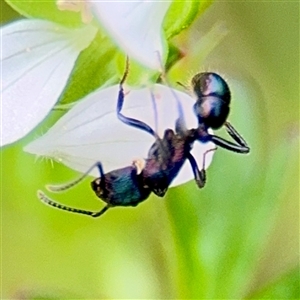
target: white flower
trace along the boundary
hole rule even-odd
[[[3,79],[3,84],[1,90],[3,103],[2,108],[3,135],[1,141],[1,145],[12,143],[26,135],[46,116],[57,101],[66,84],[79,53],[89,45],[95,36],[97,29],[90,24],[78,29],[69,29],[48,21],[34,20],[24,20],[2,27],[3,54],[1,58]],[[51,128],[45,135],[28,145],[25,151],[52,158],[80,172],[86,172],[97,160],[102,162],[106,172],[131,164],[134,159],[145,158],[154,139],[150,134],[124,124],[116,116],[116,102],[119,86],[114,86],[110,88],[99,90],[87,96],[76,105]],[[59,0],[57,4],[59,9],[80,12],[83,22],[91,21],[91,12],[119,47],[131,58],[156,71],[161,69],[160,58],[165,58],[166,41],[163,36],[162,23],[171,2],[125,1],[112,2],[92,1],[79,2],[75,1]],[[165,129],[175,127],[175,122],[179,115],[176,103],[176,98],[181,100],[188,128],[197,128],[197,120],[193,113],[194,99],[178,91],[171,92],[171,88],[160,85],[153,86],[155,97],[155,108],[153,104],[150,89],[131,90],[125,101],[124,114],[147,123],[162,137]],[[211,143],[203,144],[195,142],[193,153],[201,169],[203,153],[215,146]],[[181,184],[193,178],[193,173],[190,166],[187,162],[172,185]],[[206,156],[206,168],[210,163],[213,152]],[[99,176],[95,170],[93,176]]]
[[[73,169],[83,173],[87,171],[95,162],[101,161],[105,172],[130,165],[135,158],[146,158],[150,147],[155,140],[151,135],[143,131],[122,123],[117,117],[116,108],[119,86],[115,85],[109,88],[97,90],[80,101],[71,109],[44,135],[26,146],[24,150],[31,153],[48,157],[60,162]],[[154,106],[149,87],[137,90],[131,90],[126,94],[122,111],[123,115],[143,121],[149,125],[162,137],[165,129],[169,128],[174,129],[176,120],[179,116],[176,97],[181,103],[185,120],[188,128],[194,128],[198,126],[193,110],[194,99],[182,92],[175,90],[176,98],[169,87],[157,84],[152,87],[155,99]],[[214,143],[203,144],[196,141],[192,152],[200,169],[202,165],[203,153],[207,150],[214,148]],[[186,162],[172,185],[182,184],[194,178],[190,164]],[[206,157],[206,168],[210,163],[214,152],[210,152]],[[96,169],[90,174],[98,178],[98,173]]]
[[[166,41],[164,42],[162,25],[165,15],[172,1],[122,1],[95,1],[91,0],[86,2],[89,2],[91,10],[95,17],[119,46],[130,58],[138,61],[149,68],[157,70],[161,69],[160,63],[158,59],[158,53],[163,58],[165,54],[164,50]]]
[[[68,29],[48,21],[36,20],[23,20],[6,25],[1,28],[2,42],[2,53],[1,57],[2,73],[1,99],[2,113],[2,128],[1,145],[10,144],[21,138],[31,131],[35,126],[43,120],[57,101],[66,84],[75,62],[80,52],[89,45],[95,35],[96,31],[94,27],[88,26],[78,29]]]
[[[2,41],[2,53],[1,57],[2,73],[1,97],[2,101],[2,127],[1,146],[12,143],[23,137],[43,120],[57,101],[66,84],[79,53],[88,46],[95,36],[96,28],[90,25],[85,26],[79,29],[67,29],[53,22],[38,20],[23,20],[6,25],[1,29]],[[163,57],[164,53],[164,41],[162,35],[162,21],[171,2],[152,2],[138,1],[130,3],[126,2],[102,2],[94,1],[78,2],[64,0],[57,2],[59,8],[76,11],[81,11],[83,20],[88,22],[90,18],[89,13],[92,12],[119,46],[132,58],[151,68],[160,69],[158,54]]]

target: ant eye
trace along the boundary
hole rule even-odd
[[[91,182],[91,186],[93,190],[93,191],[98,192],[100,191],[100,187],[101,179],[99,178],[97,178]]]

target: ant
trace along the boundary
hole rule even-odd
[[[120,120],[126,124],[140,129],[152,135],[156,139],[149,151],[145,166],[142,172],[146,186],[149,186],[154,193],[160,197],[164,196],[168,188],[181,169],[187,158],[194,174],[194,178],[199,188],[203,188],[206,182],[205,157],[208,152],[217,150],[217,148],[210,149],[203,154],[203,164],[201,170],[199,170],[196,160],[190,152],[195,141],[203,143],[213,142],[215,145],[237,153],[249,153],[250,149],[246,142],[228,121],[226,121],[230,110],[229,106],[231,97],[228,85],[222,77],[215,73],[204,72],[196,74],[192,79],[192,88],[197,97],[196,103],[194,105],[194,112],[198,120],[198,128],[186,129],[180,102],[177,101],[179,115],[175,125],[175,132],[171,129],[166,129],[162,140],[150,126],[138,120],[126,117],[121,113],[124,97],[123,85],[128,71],[128,61],[127,61],[125,74],[120,84],[120,88],[117,109],[117,113]],[[215,135],[209,134],[208,128],[218,129],[224,125],[228,133],[238,144],[233,143]],[[177,95],[173,95],[177,100]]]
[[[227,83],[216,73],[200,73],[195,75],[192,80],[192,86],[197,98],[194,108],[194,112],[198,120],[198,127],[191,129],[186,128],[180,104],[177,100],[179,115],[175,127],[175,132],[171,129],[166,129],[163,138],[159,138],[156,132],[144,122],[124,116],[121,112],[125,97],[123,85],[128,74],[128,58],[125,71],[120,83],[117,105],[117,116],[124,123],[149,133],[155,138],[155,142],[151,146],[146,160],[134,161],[131,166],[115,170],[105,174],[99,161],[78,179],[68,184],[57,186],[48,185],[49,191],[58,192],[66,190],[76,185],[88,175],[95,166],[99,169],[100,177],[91,182],[91,186],[98,197],[108,204],[98,212],[87,211],[66,206],[56,202],[47,197],[43,192],[38,191],[38,198],[48,205],[71,212],[89,215],[93,217],[99,217],[111,207],[118,206],[135,206],[148,198],[151,192],[163,198],[171,183],[182,167],[186,159],[190,162],[196,182],[199,188],[204,187],[206,181],[205,164],[205,157],[208,152],[217,150],[216,148],[210,149],[203,154],[203,163],[201,171],[197,165],[196,160],[190,152],[195,141],[205,143],[210,141],[228,150],[240,153],[248,153],[250,149],[247,144],[230,123],[226,121],[229,113],[230,93]],[[217,136],[209,134],[208,128],[217,129],[225,124],[228,134],[238,143],[235,144]]]

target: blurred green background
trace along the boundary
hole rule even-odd
[[[233,95],[230,120],[251,146],[251,154],[246,156],[219,149],[209,169],[207,186],[200,192],[193,182],[170,190],[164,200],[153,196],[136,208],[114,208],[98,220],[49,208],[37,201],[36,191],[48,183],[66,182],[76,177],[76,173],[61,165],[44,160],[35,161],[34,156],[23,152],[22,148],[30,141],[42,133],[60,116],[56,111],[34,132],[19,142],[1,149],[2,257],[2,299],[113,299],[117,298],[168,299],[182,298],[207,299],[299,299],[299,2],[234,2],[215,2],[189,29],[175,38],[175,43],[188,55],[170,70],[170,78],[184,83],[196,72],[207,70],[217,71],[228,80]],[[55,195],[55,199],[67,205],[96,210],[102,205],[95,197],[87,181],[64,195]],[[1,1],[2,24],[20,17]],[[218,134],[226,136],[222,130]]]

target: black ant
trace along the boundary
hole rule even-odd
[[[85,174],[75,181],[61,186],[47,186],[52,191],[62,191],[71,188],[87,176],[94,167],[98,167],[100,176],[91,183],[92,188],[98,197],[108,204],[100,212],[93,212],[69,207],[58,203],[50,199],[42,192],[38,190],[38,197],[47,204],[67,211],[89,215],[96,218],[101,215],[111,207],[118,206],[135,206],[149,197],[152,191],[160,197],[164,196],[169,186],[180,170],[187,158],[190,163],[197,184],[201,189],[205,184],[206,180],[205,165],[205,157],[208,152],[216,150],[216,148],[210,149],[203,154],[203,161],[202,170],[198,168],[196,161],[190,152],[195,141],[199,141],[203,143],[212,142],[219,146],[238,153],[248,153],[250,149],[247,144],[230,123],[226,121],[229,113],[230,93],[228,85],[217,73],[200,73],[195,75],[192,80],[192,87],[198,98],[194,106],[194,111],[198,121],[198,127],[193,129],[186,129],[180,105],[178,100],[179,117],[175,125],[175,132],[169,128],[165,130],[163,138],[159,138],[155,131],[148,125],[141,121],[124,116],[121,112],[125,97],[123,85],[128,73],[128,60],[124,74],[121,81],[117,104],[117,117],[126,124],[140,129],[154,136],[156,140],[150,148],[147,159],[143,161],[134,161],[131,166],[115,170],[105,174],[100,161],[91,167]],[[235,144],[217,136],[209,134],[208,128],[218,129],[225,124],[228,134],[238,143]]]
[[[217,146],[239,153],[248,153],[250,150],[246,142],[238,133],[230,123],[226,121],[229,113],[229,106],[231,97],[229,87],[222,77],[215,73],[210,73],[209,72],[196,74],[192,79],[192,87],[198,99],[194,105],[194,112],[198,120],[198,127],[193,129],[186,129],[181,106],[179,101],[177,101],[179,116],[175,125],[175,132],[171,129],[166,129],[163,138],[159,138],[153,129],[146,124],[138,120],[126,117],[120,113],[124,100],[123,83],[126,76],[121,80],[118,102],[117,111],[119,119],[126,124],[143,130],[154,136],[156,140],[150,149],[146,160],[146,164],[142,172],[145,184],[158,196],[163,197],[167,190],[187,159],[192,167],[194,178],[199,188],[204,187],[206,181],[205,162],[205,157],[208,152],[216,150],[216,148],[210,149],[203,154],[203,164],[200,171],[195,159],[191,153],[192,146],[195,141],[203,143],[213,142]],[[238,144],[235,144],[215,135],[209,134],[208,128],[218,129],[225,124],[226,129],[229,134]],[[128,61],[125,69],[128,70]]]

